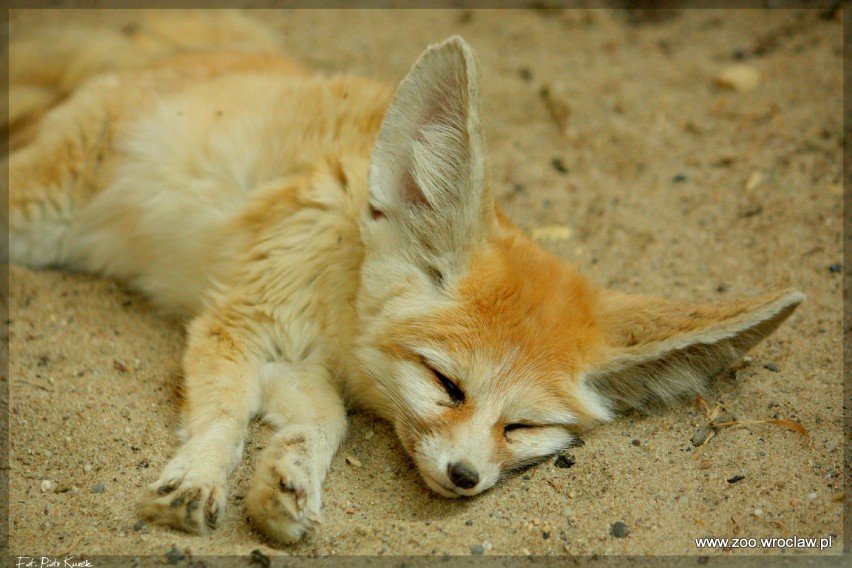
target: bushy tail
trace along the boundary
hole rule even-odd
[[[18,33],[13,22],[10,35],[9,112],[2,125],[11,132],[34,122],[48,109],[89,78],[105,72],[127,70],[147,66],[157,59],[177,52],[204,50],[214,48],[259,51],[279,51],[281,46],[275,32],[262,23],[236,10],[167,10],[163,11],[141,10],[132,13],[122,10],[119,18],[124,23],[83,27],[51,25],[28,33]]]

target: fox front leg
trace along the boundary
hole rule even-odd
[[[186,440],[166,466],[158,480],[147,487],[143,500],[143,515],[154,522],[193,533],[204,534],[217,527],[222,519],[227,498],[227,484],[229,475],[241,457],[250,417],[259,411],[260,393],[257,362],[250,356],[249,344],[243,340],[247,335],[222,323],[233,320],[217,312],[198,317],[189,328],[189,345],[184,359],[185,381],[185,400],[183,432]]]
[[[276,542],[290,544],[305,538],[312,539],[321,520],[321,503],[322,485],[332,459],[345,435],[346,427],[346,413],[340,393],[333,383],[331,374],[323,365],[312,363],[269,363],[261,372],[264,405],[262,411],[266,420],[280,428],[260,457],[246,499],[247,514],[253,525]]]

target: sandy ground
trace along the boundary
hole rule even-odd
[[[172,390],[184,341],[180,325],[159,319],[143,298],[118,283],[84,275],[10,267],[10,556],[83,555],[179,556],[273,554],[316,555],[656,555],[819,554],[816,549],[697,549],[695,537],[832,537],[832,546],[821,553],[838,555],[843,547],[841,263],[842,21],[815,11],[681,11],[668,18],[645,18],[623,11],[308,11],[258,13],[280,31],[293,54],[323,71],[347,71],[396,82],[427,44],[458,32],[476,48],[481,65],[484,117],[497,193],[505,209],[525,229],[566,226],[544,245],[563,258],[578,262],[596,282],[626,291],[702,301],[751,295],[783,285],[799,287],[809,298],[780,330],[750,353],[751,361],[718,380],[707,403],[722,406],[738,419],[787,419],[803,424],[811,438],[770,424],[723,429],[697,455],[690,439],[708,419],[693,401],[648,415],[629,415],[585,434],[585,446],[571,450],[576,465],[562,469],[548,461],[472,500],[448,501],[428,492],[386,424],[364,413],[352,414],[350,436],[335,459],[325,487],[324,527],[316,542],[277,551],[247,527],[242,506],[251,467],[270,432],[258,424],[233,480],[229,517],[213,536],[199,537],[137,523],[140,489],[155,478],[176,447],[177,400]],[[37,12],[13,14],[13,33],[45,19],[126,21],[132,12],[90,14]],[[742,63],[759,72],[759,85],[748,92],[719,88],[714,79],[728,66]],[[621,520],[630,531],[624,539],[611,536],[611,526]],[[562,130],[554,113],[563,103],[568,113]],[[347,465],[345,456],[357,457],[362,467]]]

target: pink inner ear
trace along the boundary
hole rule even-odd
[[[386,215],[381,211],[371,206],[370,205],[370,210],[371,218],[374,220],[385,218]]]
[[[405,207],[420,207],[427,208],[431,206],[424,194],[414,179],[411,171],[406,168],[401,181],[401,192]]]
[[[455,129],[463,129],[465,125],[456,123],[462,113],[455,114],[452,108],[453,99],[445,93],[444,89],[438,89],[435,96],[418,122],[421,128],[427,125],[443,124]],[[409,158],[409,167],[404,170],[400,184],[401,196],[406,207],[415,207],[432,208],[431,204],[414,178],[411,169],[411,162]],[[414,138],[418,140],[422,140],[421,132],[418,131]]]
[[[464,130],[465,100],[464,90],[459,86],[453,85],[453,88],[436,88],[434,93],[430,98],[429,103],[421,115],[419,123],[422,125],[433,124],[445,124],[455,129]]]

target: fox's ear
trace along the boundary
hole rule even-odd
[[[584,387],[594,393],[604,407],[613,410],[640,408],[654,401],[670,402],[683,395],[701,392],[704,381],[716,375],[777,328],[805,298],[801,293],[790,289],[772,294],[718,305],[686,304],[639,296],[630,296],[608,291],[602,292],[597,315],[599,324],[607,340],[607,353],[601,362],[583,375]]]
[[[402,247],[418,247],[417,254],[438,257],[438,262],[446,262],[459,255],[485,235],[494,214],[488,183],[484,141],[480,123],[476,63],[471,49],[462,38],[456,36],[429,47],[420,57],[400,85],[382,124],[373,153],[370,174],[370,203],[373,218],[381,222],[391,222],[402,233]]]

